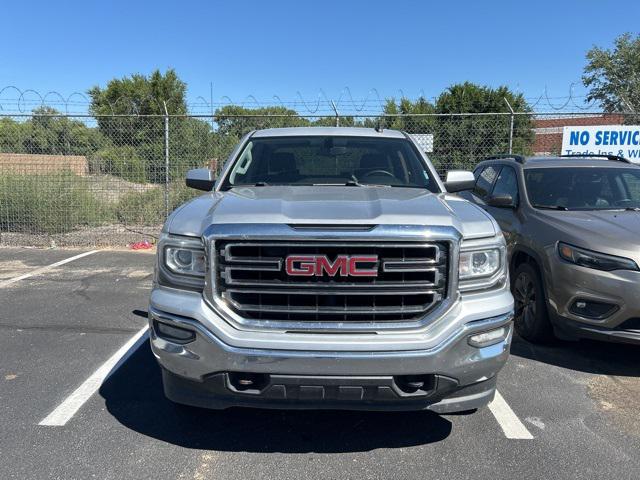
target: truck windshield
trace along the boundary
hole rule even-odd
[[[593,210],[640,209],[640,169],[635,168],[565,167],[563,168],[538,168],[525,170],[525,180],[529,201],[535,208],[565,210]]]
[[[437,193],[440,189],[410,141],[403,139],[332,136],[291,137],[254,138],[246,146],[233,166],[223,185],[223,189],[241,186],[289,185],[319,185],[374,186],[424,188]]]

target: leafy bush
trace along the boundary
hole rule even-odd
[[[163,223],[165,219],[165,208],[164,186],[154,187],[143,192],[131,192],[122,196],[117,205],[116,210],[116,216],[118,221],[126,225],[158,225]],[[177,207],[197,194],[197,191],[186,187],[184,182],[177,182],[170,185],[169,192],[169,212],[173,211]]]
[[[65,233],[83,225],[96,225],[113,218],[110,208],[104,206],[93,196],[85,179],[68,171],[64,172],[26,175],[22,174],[0,174],[0,230],[41,234]]]
[[[147,171],[144,160],[140,156],[134,147],[128,146],[110,146],[102,149],[95,153],[90,162],[92,173],[99,173],[115,175],[131,182],[144,183],[147,181]]]
[[[116,210],[116,216],[118,221],[126,225],[159,225],[164,217],[164,201],[163,192],[160,187],[155,187],[151,189],[143,192],[131,192],[122,196],[117,205]]]
[[[27,175],[21,174],[0,174],[0,231],[6,231],[39,234],[54,234],[67,233],[83,226],[96,226],[105,224],[120,223],[131,226],[157,226],[165,221],[165,208],[164,185],[152,186],[144,191],[133,191],[125,194],[114,204],[108,201],[101,201],[92,194],[90,180],[66,171],[65,172]],[[187,188],[183,181],[171,184],[169,191],[169,212],[186,201],[198,194],[195,190]]]

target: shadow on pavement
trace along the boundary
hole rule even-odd
[[[444,439],[451,433],[451,422],[433,412],[356,412],[334,411],[288,411],[245,409],[231,409],[224,411],[216,411],[177,406],[167,400],[162,390],[160,371],[147,341],[101,387],[100,394],[104,397],[108,411],[125,426],[142,434],[183,447],[227,451],[304,453],[311,452],[323,453],[368,451],[379,448],[400,448],[436,442]]]
[[[552,365],[588,373],[622,376],[640,377],[640,364],[638,360],[640,353],[640,347],[635,345],[584,340],[576,342],[570,342],[557,340],[547,345],[539,345],[533,344],[515,335],[511,348],[511,354],[517,356]]]

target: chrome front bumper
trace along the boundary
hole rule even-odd
[[[237,405],[274,406],[280,408],[375,408],[378,404],[385,408],[428,408],[442,412],[475,408],[490,402],[495,388],[495,377],[508,358],[511,336],[513,301],[508,288],[461,297],[445,315],[424,328],[412,331],[377,334],[373,333],[335,334],[327,333],[313,334],[238,330],[215,313],[198,293],[156,287],[152,293],[149,314],[152,328],[151,347],[165,373],[165,390],[169,397],[181,403],[219,408]],[[446,398],[438,395],[417,399],[374,402],[291,402],[286,398],[272,402],[267,399],[229,391],[222,378],[231,372],[301,377],[359,377],[384,378],[402,375],[437,375],[443,377],[442,385],[446,384]],[[155,320],[195,332],[195,339],[186,344],[175,343],[160,337],[153,327]],[[467,343],[471,335],[502,327],[508,327],[506,338],[498,343],[480,349]]]

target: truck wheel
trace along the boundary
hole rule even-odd
[[[531,264],[523,263],[518,266],[515,272],[512,284],[512,291],[515,302],[515,315],[514,320],[515,328],[519,335],[529,341],[536,343],[547,341],[553,338],[552,327],[549,321],[543,288],[539,273]]]

